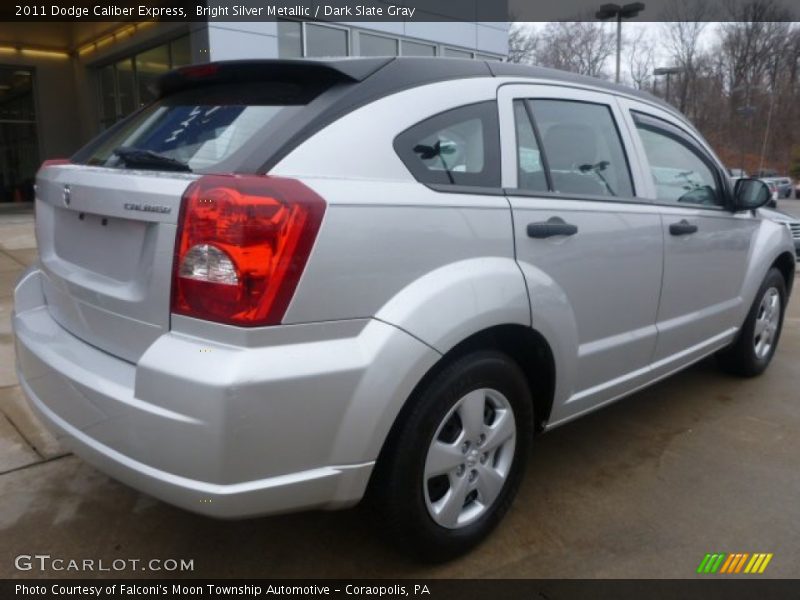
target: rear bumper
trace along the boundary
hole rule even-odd
[[[352,505],[362,497],[381,444],[401,403],[438,355],[422,343],[394,327],[370,319],[351,324],[345,337],[323,336],[323,341],[292,343],[283,330],[281,346],[247,348],[215,345],[199,338],[172,333],[161,336],[134,365],[92,347],[66,331],[51,317],[41,293],[40,273],[31,268],[16,287],[14,323],[18,378],[32,406],[45,423],[79,456],[116,479],[167,502],[195,512],[226,518],[271,514],[311,508],[338,508]]]

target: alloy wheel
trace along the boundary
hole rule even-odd
[[[502,490],[512,466],[516,441],[516,424],[513,410],[507,398],[496,389],[482,388],[470,392],[458,400],[441,422],[432,439],[426,457],[423,486],[426,505],[431,518],[438,524],[449,529],[461,528],[477,520],[490,508]]]

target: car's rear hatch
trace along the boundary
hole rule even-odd
[[[193,174],[132,171],[73,165],[42,168],[37,182],[36,230],[42,269],[44,293],[49,310],[55,320],[71,333],[97,347],[129,361],[136,361],[151,343],[169,328],[170,306],[170,285],[176,228],[182,193],[193,178]]]
[[[131,362],[136,362],[150,345],[169,328],[173,257],[182,196],[191,182],[207,173],[263,173],[263,163],[297,135],[291,134],[327,106],[326,93],[335,95],[385,65],[387,58],[355,62],[251,61],[202,65],[172,72],[160,80],[159,100],[108,130],[63,164],[45,164],[37,176],[36,225],[47,306],[54,319],[69,332],[96,347]]]

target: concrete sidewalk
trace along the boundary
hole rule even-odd
[[[67,453],[56,440],[44,429],[28,407],[19,388],[14,371],[14,355],[10,319],[13,284],[26,267],[37,259],[36,245],[33,228],[33,217],[30,211],[0,211],[0,475],[35,465],[63,456]]]
[[[436,567],[421,566],[393,552],[381,539],[381,529],[361,508],[337,513],[309,513],[233,522],[216,521],[176,509],[115,482],[63,450],[27,410],[15,380],[10,316],[12,283],[36,257],[31,215],[0,216],[0,541],[0,577],[150,576],[233,577],[404,577],[689,578],[708,552],[769,552],[775,555],[763,577],[800,577],[800,368],[800,287],[793,297],[779,350],[769,371],[761,378],[742,380],[723,375],[711,359],[618,403],[537,439],[518,499],[504,522],[487,542],[464,558]],[[13,559],[19,554],[45,554],[66,559],[193,559],[192,573],[171,573],[131,570],[112,572],[17,571]]]

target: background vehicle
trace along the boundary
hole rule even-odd
[[[770,195],[770,199],[767,204],[768,208],[777,209],[777,200],[779,199],[780,195],[779,189],[777,183],[771,178],[761,178],[760,181],[764,182],[767,186],[769,190]]]
[[[513,500],[534,433],[559,426],[715,353],[727,370],[748,377],[763,372],[775,352],[795,269],[794,250],[787,228],[753,214],[769,198],[764,183],[743,178],[733,189],[719,160],[687,121],[666,104],[624,87],[544,69],[469,60],[419,59],[363,59],[342,61],[261,61],[210,64],[173,71],[160,81],[160,99],[99,137],[66,163],[46,164],[37,176],[37,232],[41,261],[24,275],[15,291],[14,327],[21,386],[43,419],[70,439],[77,454],[128,484],[184,508],[223,518],[350,505],[368,493],[382,512],[386,536],[433,560],[455,556],[477,543],[497,524]]]
[[[787,177],[775,177],[771,179],[775,184],[777,188],[779,198],[791,198],[794,188],[791,178]]]

